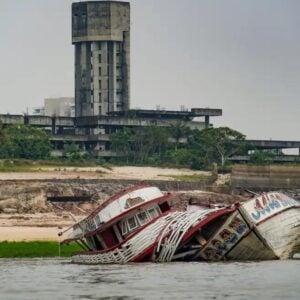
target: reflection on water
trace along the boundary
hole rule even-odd
[[[22,259],[18,260],[0,259],[0,299],[8,300],[13,299],[40,299],[44,300],[61,299],[111,299],[115,300],[132,299],[254,299],[300,299],[300,260],[236,263],[187,263],[153,264],[105,265],[90,266],[69,264],[66,260],[42,259]]]

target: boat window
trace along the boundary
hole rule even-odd
[[[148,217],[146,213],[147,212],[142,212],[137,215],[138,217],[138,219],[141,225],[145,224],[146,222],[147,224],[148,218]]]
[[[127,233],[128,231],[127,222],[125,221],[121,223],[121,225],[122,235],[128,234]]]
[[[95,223],[96,221],[97,226],[99,226],[101,222],[100,219],[99,215],[98,214],[95,218]]]
[[[138,225],[136,220],[134,216],[128,219],[128,224],[129,230],[133,230],[133,229],[137,228]]]
[[[158,216],[158,214],[156,210],[154,209],[156,208],[152,208],[148,210],[148,212],[151,218],[152,219]]]

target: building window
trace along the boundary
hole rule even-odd
[[[101,62],[101,54],[102,53],[98,54],[98,60],[100,64]]]
[[[101,80],[99,80],[99,89],[103,88],[102,87],[101,84]]]
[[[122,94],[118,92],[116,94],[116,100],[117,102],[121,102],[122,100]]]
[[[121,58],[120,53],[116,53],[116,64],[119,65],[121,64]]]
[[[93,90],[91,90],[91,96],[93,96],[94,92],[93,94]]]
[[[98,70],[99,76],[101,76],[101,68],[100,66]]]
[[[99,106],[99,115],[103,114],[102,113],[102,108],[103,107]]]
[[[122,89],[122,82],[119,78],[118,80],[117,78],[116,85],[117,90],[121,91]]]
[[[118,67],[116,69],[116,76],[120,77],[121,75],[121,69],[122,68]]]
[[[99,94],[99,101],[101,104],[102,100],[102,96],[100,92]]]

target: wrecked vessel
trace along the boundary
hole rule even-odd
[[[169,202],[171,194],[164,194],[156,187],[144,185],[129,188],[120,192],[107,200],[92,212],[89,216],[70,227],[72,231],[62,243],[76,242],[83,248],[82,252],[74,254],[71,260],[75,263],[93,264],[104,263],[120,263],[149,261],[158,262],[166,262],[176,260],[194,260],[217,228],[221,226],[236,208],[235,206],[205,207],[196,210],[182,211],[171,209]]]

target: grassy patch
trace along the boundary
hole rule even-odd
[[[190,175],[160,175],[158,176],[166,177],[170,177],[178,181],[187,182],[196,182],[207,181],[210,177],[211,176],[203,175],[194,174]]]
[[[76,161],[62,160],[30,160],[14,159],[10,160],[6,159],[7,160],[0,160],[0,172],[35,172],[42,171],[43,168],[51,167],[53,168],[57,168],[56,172],[57,171],[63,171],[65,167],[102,167],[111,170],[113,166],[105,162],[100,162],[97,160]]]
[[[58,242],[46,241],[19,242],[8,242],[0,242],[0,258],[35,257],[59,257],[59,246]],[[60,245],[60,256],[65,257],[69,257],[75,252],[83,250],[77,245],[75,244],[68,245]]]

